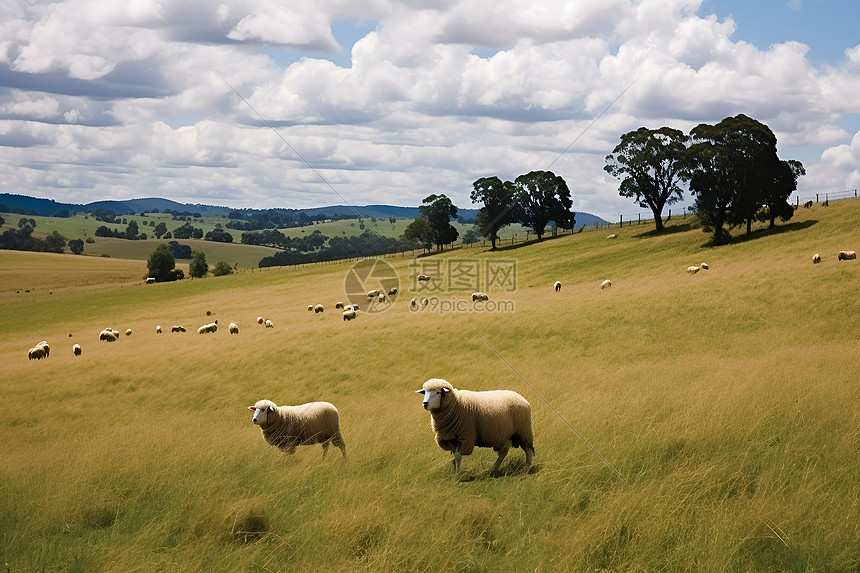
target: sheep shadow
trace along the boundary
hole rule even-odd
[[[540,471],[540,464],[533,463],[531,466],[526,466],[525,460],[513,460],[509,464],[505,464],[496,472],[492,473],[488,470],[461,471],[460,475],[455,477],[455,481],[462,482],[485,481],[501,478],[536,474]]]
[[[690,231],[694,228],[692,224],[688,223],[681,223],[683,224],[668,225],[664,226],[663,230],[659,232],[655,229],[654,229],[633,235],[635,239],[636,237],[641,239],[664,236]]]

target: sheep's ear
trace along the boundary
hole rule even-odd
[[[255,411],[256,410],[255,406],[249,406],[248,409],[252,411]]]
[[[420,390],[415,391],[415,393],[423,394],[426,392],[422,389]]]
[[[440,389],[443,394],[447,394],[450,390],[450,389],[446,387],[444,387]]]
[[[268,406],[267,411],[268,412],[273,412],[274,408],[272,406]]]

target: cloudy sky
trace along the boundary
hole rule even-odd
[[[742,112],[766,124],[777,134],[780,158],[801,160],[808,170],[798,189],[801,197],[860,188],[860,3],[855,0],[535,0],[306,0],[152,0],[55,2],[0,0],[0,191],[81,203],[104,199],[163,197],[182,202],[257,208],[380,204],[416,206],[430,193],[446,193],[459,207],[475,207],[468,198],[474,179],[495,175],[507,180],[529,171],[549,169],[566,178],[576,209],[612,219],[641,212],[632,200],[618,196],[618,182],[601,169],[621,134],[642,126],[688,129]]]

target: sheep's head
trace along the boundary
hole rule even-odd
[[[253,406],[249,406],[248,409],[254,412],[252,420],[254,424],[261,425],[266,425],[268,422],[268,417],[274,410],[277,407],[275,403],[269,400],[260,400]]]
[[[453,386],[448,382],[442,379],[434,378],[425,382],[421,390],[415,392],[424,395],[423,403],[424,409],[432,412],[441,408],[443,397],[454,390]]]

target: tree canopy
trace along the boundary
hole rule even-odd
[[[508,181],[503,182],[496,176],[478,179],[474,182],[471,197],[472,203],[484,203],[476,218],[475,224],[480,231],[481,235],[491,240],[492,244],[492,250],[495,250],[499,230],[515,221],[514,197],[516,189],[515,185]]]
[[[575,214],[571,211],[572,203],[569,189],[564,179],[550,171],[533,171],[527,174],[517,177],[514,182],[515,189],[514,198],[516,205],[516,216],[520,223],[531,228],[540,240],[548,223],[553,220],[559,227],[571,229],[575,226]]]

